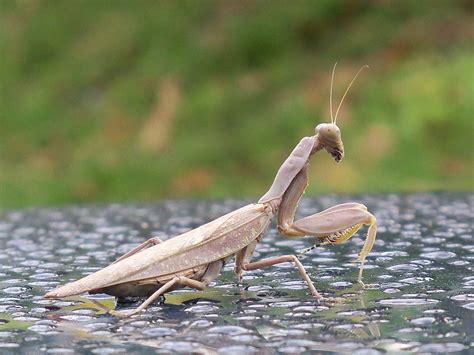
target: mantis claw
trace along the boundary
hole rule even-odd
[[[121,319],[128,318],[138,312],[133,311],[123,311],[109,310],[108,313],[113,316],[119,318],[123,318]]]
[[[312,296],[315,298],[318,303],[323,301],[326,299],[324,298],[318,293],[311,292]]]

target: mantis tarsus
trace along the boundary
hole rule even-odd
[[[165,293],[177,288],[187,286],[201,291],[218,276],[223,266],[231,257],[235,257],[235,271],[241,281],[243,272],[261,268],[285,262],[293,263],[305,281],[313,297],[319,301],[323,298],[316,289],[299,259],[294,255],[284,255],[251,262],[252,255],[258,243],[263,236],[272,218],[276,214],[278,231],[287,238],[297,238],[309,235],[317,238],[321,244],[338,244],[350,238],[364,225],[369,226],[365,243],[356,261],[360,262],[358,281],[362,284],[363,265],[375,242],[377,226],[375,218],[364,205],[357,203],[344,203],[295,221],[294,218],[298,203],[308,183],[308,167],[310,157],[317,152],[324,149],[338,162],[342,160],[344,151],[340,130],[336,124],[337,116],[342,103],[353,82],[364,67],[355,75],[344,94],[333,118],[332,111],[332,89],[336,64],[332,72],[330,105],[331,123],[318,124],[314,135],[302,138],[280,168],[269,190],[259,199],[258,203],[250,204],[195,229],[170,239],[163,241],[155,237],[148,240],[124,255],[108,266],[88,276],[48,292],[44,298],[60,298],[86,292],[93,293],[105,293],[119,297],[137,296],[148,297],[140,306],[131,311],[108,310],[113,316],[126,317],[140,312]]]

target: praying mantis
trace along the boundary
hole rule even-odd
[[[330,96],[331,123],[323,123],[316,126],[314,135],[302,138],[279,169],[271,187],[257,202],[245,206],[206,224],[165,241],[155,237],[146,241],[124,255],[108,266],[96,272],[46,293],[44,297],[49,299],[60,298],[85,293],[104,293],[118,297],[128,297],[132,296],[147,297],[145,301],[134,310],[126,311],[108,310],[110,314],[119,317],[127,317],[139,313],[165,293],[184,286],[199,290],[206,288],[219,274],[225,264],[233,257],[235,258],[235,272],[241,282],[243,272],[262,268],[285,262],[293,263],[306,283],[311,295],[318,301],[323,300],[297,256],[293,255],[283,255],[256,261],[251,261],[253,253],[268,227],[273,217],[276,216],[278,231],[287,238],[315,237],[321,245],[342,243],[350,238],[364,225],[368,225],[368,232],[363,246],[356,261],[360,263],[358,282],[364,285],[362,278],[364,263],[375,242],[377,229],[376,219],[364,205],[354,202],[340,204],[304,218],[295,221],[295,214],[301,197],[308,184],[308,170],[310,158],[316,153],[324,149],[339,163],[344,157],[344,148],[340,130],[336,124],[339,110],[350,88],[359,74],[366,66],[359,70],[348,86],[333,117],[332,98],[335,65],[332,72]]]

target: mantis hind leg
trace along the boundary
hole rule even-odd
[[[175,288],[182,286],[187,286],[199,290],[205,289],[211,281],[212,281],[217,277],[225,263],[225,260],[218,260],[209,264],[203,276],[198,281],[184,276],[176,276],[167,282],[150,296],[139,306],[136,309],[128,311],[123,311],[109,310],[108,313],[119,318],[125,318],[137,314],[143,310],[165,293]]]
[[[121,311],[111,310],[110,309],[108,313],[114,316],[121,318],[126,318],[131,316],[140,312],[144,309],[149,305],[155,301],[162,295],[169,290],[179,283],[183,282],[183,278],[178,277],[174,277],[174,278],[166,283],[155,292],[143,302],[140,306],[133,310],[125,311]]]
[[[113,264],[118,262],[131,256],[138,253],[151,246],[153,246],[159,244],[163,242],[159,237],[154,237],[147,240],[136,247],[130,251],[120,257],[113,262]]]

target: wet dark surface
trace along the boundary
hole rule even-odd
[[[88,206],[3,212],[0,216],[0,352],[57,352],[80,351],[84,353],[125,352],[189,352],[237,354],[254,352],[273,353],[328,352],[332,351],[368,354],[390,352],[469,352],[474,342],[472,334],[474,327],[474,242],[472,231],[474,194],[418,194],[405,196],[392,195],[303,199],[298,216],[305,216],[334,204],[353,200],[365,203],[378,219],[379,231],[375,246],[367,262],[364,282],[378,283],[378,288],[363,290],[357,283],[357,266],[351,263],[362,246],[365,228],[345,244],[315,249],[301,258],[316,286],[325,296],[344,297],[344,302],[334,305],[320,305],[313,300],[299,275],[291,265],[285,264],[247,273],[242,286],[238,285],[229,263],[221,275],[207,290],[200,292],[184,289],[168,294],[165,303],[156,303],[145,312],[128,319],[118,319],[105,314],[83,295],[62,300],[43,300],[42,295],[57,285],[76,279],[107,265],[120,255],[152,236],[166,239],[198,226],[251,201],[187,202],[173,201],[156,204]],[[312,239],[288,240],[281,238],[272,225],[258,247],[253,259],[297,252],[311,245]],[[108,295],[94,295],[106,305],[113,308],[115,300]],[[121,310],[136,307],[139,303],[118,304]]]

